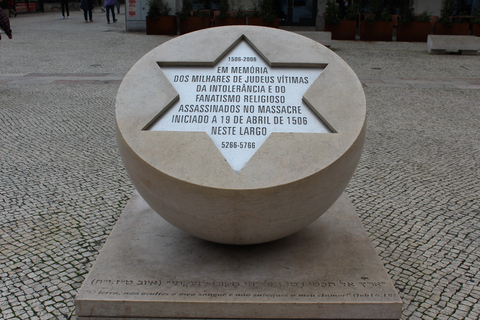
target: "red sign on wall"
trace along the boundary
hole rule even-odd
[[[128,16],[131,18],[136,16],[137,14],[136,9],[137,11],[137,1],[135,0],[128,0]]]

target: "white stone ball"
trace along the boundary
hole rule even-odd
[[[176,227],[197,237],[214,242],[237,245],[263,243],[293,234],[319,218],[341,195],[352,176],[359,161],[365,137],[366,103],[362,85],[353,71],[340,57],[319,43],[297,34],[272,28],[245,26],[234,26],[207,29],[172,39],[149,52],[134,65],[125,77],[118,91],[116,106],[117,139],[120,153],[126,169],[133,183],[142,197],[157,213]],[[146,127],[175,99],[177,92],[160,68],[158,62],[166,65],[181,62],[186,65],[200,63],[213,66],[216,60],[240,40],[245,38],[273,66],[292,67],[315,64],[327,66],[303,96],[310,106],[334,130],[329,134],[280,132],[272,133],[239,172],[235,172],[209,136],[204,132],[147,131]]]

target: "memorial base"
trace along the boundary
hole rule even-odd
[[[246,246],[230,246],[203,241],[187,234],[170,225],[149,207],[139,195],[135,194],[128,204],[81,288],[75,300],[77,320],[122,319],[209,318],[226,319],[400,319],[403,304],[396,291],[347,196],[343,195],[326,213],[305,229],[291,236],[269,243]]]

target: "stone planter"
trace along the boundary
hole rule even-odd
[[[437,22],[435,25],[435,30],[434,34],[439,35],[468,35],[469,33],[469,28],[470,24],[468,23],[453,23],[449,25],[446,24],[441,22]]]
[[[280,21],[278,18],[273,20],[274,21],[270,22],[266,21],[261,18],[257,17],[249,17],[247,21],[248,26],[249,25],[262,26],[268,27],[279,28],[280,26]]]
[[[211,27],[210,26],[210,18],[208,17],[189,17],[184,19],[180,19],[180,34],[184,34],[195,31],[207,28]]]
[[[330,31],[332,34],[332,39],[335,40],[355,40],[356,32],[356,21],[350,20],[352,21],[343,20],[337,25],[327,24],[326,22],[325,27],[325,31]]]
[[[472,26],[472,35],[477,36],[479,36],[480,38],[480,23],[474,23]]]
[[[392,41],[393,29],[393,21],[377,21],[371,24],[366,21],[360,21],[360,39],[364,41]]]
[[[157,19],[146,19],[146,35],[177,35],[177,16],[164,16]]]
[[[214,26],[219,26],[238,25],[246,25],[246,19],[245,17],[241,18],[233,17],[228,17],[224,19],[218,18],[220,17],[215,17],[214,22]]]
[[[412,22],[407,24],[399,24],[397,30],[397,36],[396,41],[412,42],[427,42],[428,35],[431,33],[431,22]]]

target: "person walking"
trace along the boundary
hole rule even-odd
[[[114,24],[117,21],[115,17],[115,11],[114,9],[116,0],[105,0],[105,6],[107,22],[108,24],[110,23],[110,19],[109,12],[111,11]]]
[[[10,17],[12,17],[12,14],[15,18],[17,15],[17,14],[15,10],[15,0],[9,0],[8,4],[9,16]]]
[[[80,4],[80,8],[83,10],[84,14],[85,22],[93,22],[93,16],[92,18],[94,5],[93,0],[81,0]],[[88,13],[88,18],[87,16]]]
[[[105,12],[104,6],[102,4],[102,0],[98,0],[98,5],[101,9],[101,12]]]
[[[66,10],[67,18],[68,19],[70,19],[69,13],[68,0],[60,0],[61,5],[62,15],[61,19],[65,19],[65,12]]]
[[[5,34],[7,35],[9,39],[11,39],[13,38],[12,33],[12,31],[10,27],[10,23],[9,19],[3,10],[3,9],[0,8],[0,28],[4,30]],[[1,41],[1,37],[0,35],[0,39]]]

